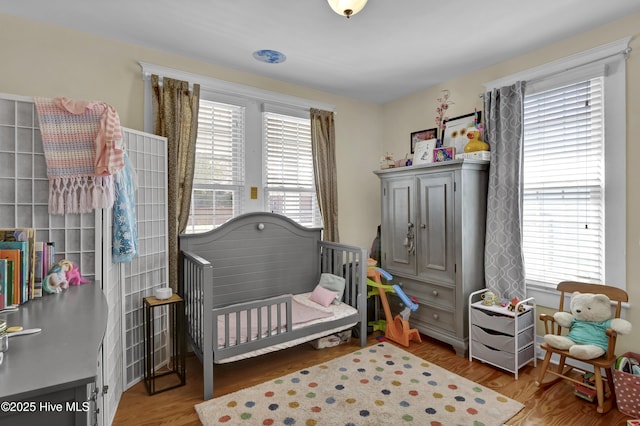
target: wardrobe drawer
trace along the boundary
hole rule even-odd
[[[515,316],[508,315],[472,307],[471,312],[471,320],[472,324],[479,326],[485,329],[493,330],[501,333],[513,336],[515,335]],[[532,326],[534,321],[533,314],[533,310],[528,310],[518,316],[518,327],[520,330]]]
[[[534,353],[534,345],[532,344],[518,351],[517,355],[508,352],[495,349],[477,341],[473,340],[471,342],[471,352],[473,357],[487,362],[513,372],[533,359]]]
[[[455,289],[452,287],[445,287],[429,283],[403,278],[399,278],[393,282],[400,285],[403,290],[409,297],[414,296],[419,300],[419,303],[425,303],[451,309],[455,308]]]
[[[419,309],[411,314],[409,322],[412,324],[415,323],[421,323],[431,327],[434,327],[449,333],[454,333],[456,332],[454,315],[453,312],[424,305],[420,305]]]
[[[471,330],[471,339],[481,343],[497,350],[508,352],[512,354],[515,352],[515,348],[516,338],[517,338],[517,347],[520,348],[532,344],[534,336],[533,335],[533,328],[531,327],[519,333],[517,337],[511,335],[504,334],[489,330],[484,329],[474,324]]]

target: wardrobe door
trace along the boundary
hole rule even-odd
[[[417,203],[419,211],[416,227],[417,243],[417,274],[420,279],[441,284],[448,284],[455,285],[455,246],[454,223],[455,216],[454,207],[454,172],[441,172],[422,175],[417,177],[418,192]]]
[[[381,235],[382,265],[389,273],[415,274],[415,230],[414,181],[413,176],[386,179],[383,184],[382,191],[382,215],[383,221],[381,225],[382,231]]]

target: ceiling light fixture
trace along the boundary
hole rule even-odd
[[[331,8],[338,14],[349,18],[362,10],[366,4],[368,0],[327,0]]]
[[[282,53],[278,51],[269,49],[264,49],[262,50],[258,50],[253,53],[253,57],[258,61],[270,64],[278,64],[283,62],[286,60],[286,56]]]

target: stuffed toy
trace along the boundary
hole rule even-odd
[[[49,270],[47,275],[42,282],[43,290],[47,293],[59,293],[68,287],[69,283],[67,279],[66,273],[73,269],[73,263],[65,259],[64,259],[60,261]]]
[[[469,142],[465,145],[464,150],[467,153],[479,151],[489,151],[489,146],[487,143],[480,140],[480,136],[481,134],[478,128],[473,127],[468,130],[467,135]]]
[[[66,276],[67,280],[70,285],[79,285],[89,283],[90,281],[85,279],[81,274],[79,269],[77,265],[72,263],[71,269],[66,272]]]
[[[556,312],[553,319],[561,326],[569,329],[569,333],[565,336],[550,334],[544,336],[545,342],[554,348],[566,350],[575,358],[587,360],[597,358],[606,353],[608,345],[608,337],[605,332],[609,327],[620,334],[629,334],[631,330],[631,323],[623,319],[615,318],[611,319],[611,309],[610,300],[606,295],[574,292],[572,296],[570,306],[570,312]]]

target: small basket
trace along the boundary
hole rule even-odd
[[[615,361],[611,368],[613,378],[616,403],[619,411],[624,414],[633,418],[640,418],[640,376],[628,373],[615,369]],[[628,352],[620,356],[634,359],[640,361],[640,354]]]

